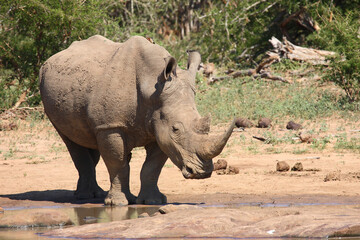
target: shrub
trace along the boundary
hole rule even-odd
[[[344,90],[348,99],[351,102],[359,104],[360,98],[360,31],[359,25],[360,15],[360,11],[357,9],[347,10],[341,11],[333,7],[322,15],[322,27],[321,31],[315,33],[309,37],[309,43],[320,48],[331,50],[337,53],[337,56],[331,59],[331,63],[327,69],[324,79],[328,81],[333,82]]]
[[[0,101],[0,108],[7,108],[11,106],[15,103],[17,98],[13,98],[13,94],[20,94],[26,90],[28,97],[32,96],[31,103],[36,105],[41,101],[38,92],[38,74],[41,64],[49,57],[70,45],[73,41],[83,39],[95,34],[104,34],[108,28],[114,27],[110,24],[106,24],[107,16],[104,11],[101,11],[101,1],[97,0],[82,1],[78,0],[74,1],[64,0],[65,1],[52,0],[46,1],[30,0],[2,0],[0,7],[0,70],[0,77],[2,89],[0,92],[0,98],[5,101]],[[11,90],[15,87],[16,91]]]

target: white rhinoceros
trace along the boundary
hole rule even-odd
[[[86,40],[74,42],[70,47],[49,58],[40,69],[40,91],[46,113],[66,145],[79,174],[76,195],[80,199],[104,196],[104,191],[97,185],[95,169],[101,155],[104,160],[110,176],[111,187],[105,199],[105,204],[122,205],[137,203],[154,204],[166,203],[166,197],[159,190],[157,184],[161,169],[169,157],[180,170],[185,178],[209,178],[213,169],[212,159],[222,151],[234,128],[234,121],[225,133],[217,136],[209,135],[210,123],[209,118],[201,118],[195,106],[195,77],[201,58],[199,52],[189,52],[188,70],[183,70],[178,67],[175,59],[162,47],[138,36],[132,37],[124,43],[117,43],[97,35]],[[141,190],[137,198],[129,190],[129,164],[132,149],[144,145],[147,155],[141,171]]]

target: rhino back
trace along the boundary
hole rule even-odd
[[[43,66],[40,72],[40,88],[45,110],[50,119],[58,130],[73,141],[81,145],[91,148],[97,148],[96,139],[96,133],[98,129],[109,127],[123,128],[129,131],[136,131],[137,135],[145,132],[144,124],[149,104],[148,100],[155,89],[157,78],[164,66],[161,61],[169,52],[157,45],[152,44],[142,37],[134,37],[123,43],[115,43],[101,36],[95,36],[83,41],[75,42],[67,49],[51,57]]]

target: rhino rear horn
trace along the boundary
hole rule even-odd
[[[206,116],[199,119],[196,125],[196,131],[200,133],[205,134],[209,133],[210,129],[211,118],[210,114]]]
[[[195,85],[195,77],[200,65],[201,61],[201,56],[199,52],[197,51],[192,50],[188,50],[187,52],[189,57],[188,56],[188,61],[187,68],[190,75],[191,80]]]

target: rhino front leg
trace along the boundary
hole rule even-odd
[[[111,186],[107,196],[105,199],[105,205],[123,205],[134,204],[136,201],[136,197],[130,192],[129,181],[130,168],[129,163],[131,154],[124,143],[124,136],[119,132],[113,129],[113,130],[99,132],[97,136],[98,147],[102,157],[108,170],[110,178]]]
[[[158,179],[162,169],[168,157],[165,153],[164,154],[155,142],[146,146],[145,147],[147,154],[146,159],[144,163],[142,168],[140,178],[141,176],[141,189],[138,197],[135,203],[142,204],[166,204],[167,200],[166,196],[159,191],[158,185]]]

